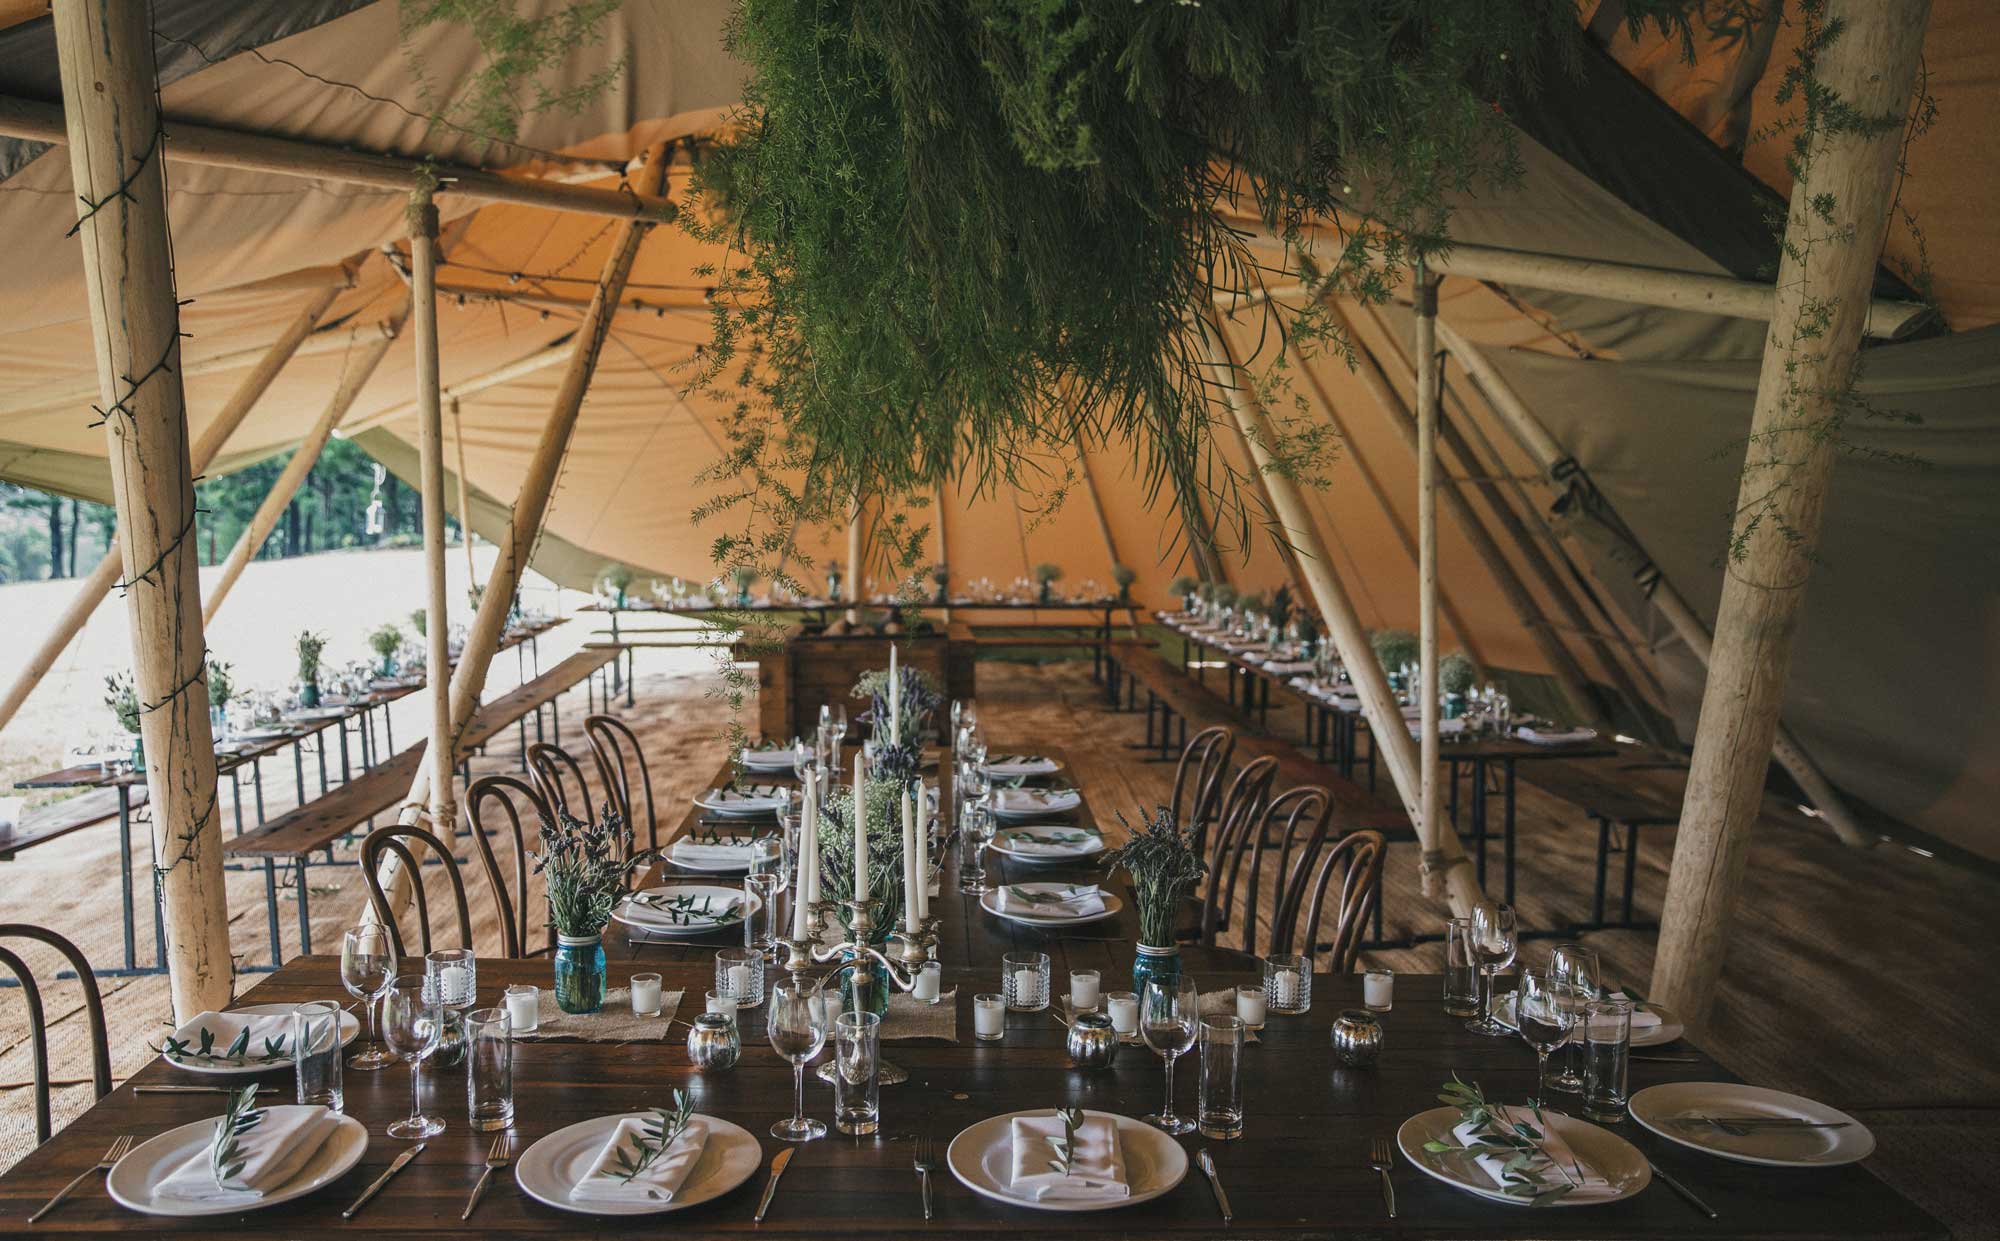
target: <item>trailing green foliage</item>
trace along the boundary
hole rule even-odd
[[[532,16],[524,15],[517,0],[403,0],[398,15],[408,63],[433,121],[464,134],[511,143],[525,118],[541,111],[577,113],[612,87],[628,68],[621,60],[572,85],[552,85],[543,79],[579,47],[600,44],[606,36],[601,24],[624,0],[572,0]],[[484,59],[452,97],[439,97],[420,58],[410,50],[410,36],[439,21],[460,24],[472,35]]]

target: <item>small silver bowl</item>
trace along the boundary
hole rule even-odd
[[[1066,1041],[1067,1052],[1075,1066],[1080,1069],[1097,1070],[1109,1068],[1114,1062],[1120,1043],[1119,1037],[1107,1014],[1090,1011],[1077,1014],[1070,1023]]]
[[[1343,1010],[1333,1023],[1331,1036],[1335,1056],[1341,1064],[1351,1067],[1371,1067],[1378,1058],[1384,1042],[1384,1031],[1379,1021],[1373,1013],[1362,1009]]]
[[[737,1024],[733,1016],[719,1013],[704,1013],[693,1019],[687,1040],[687,1050],[694,1069],[706,1071],[720,1071],[733,1068],[740,1057],[741,1045]]]

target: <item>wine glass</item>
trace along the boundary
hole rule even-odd
[[[1506,1037],[1514,1032],[1496,1020],[1493,1015],[1495,978],[1514,962],[1518,946],[1516,914],[1512,906],[1502,903],[1476,905],[1473,915],[1473,947],[1482,983],[1480,1017],[1466,1026],[1472,1032],[1492,1037]]]
[[[959,876],[959,889],[962,894],[982,896],[993,890],[987,881],[983,851],[995,834],[994,819],[990,808],[982,804],[968,803],[964,812],[960,839],[961,857]]]
[[[368,1014],[369,1041],[346,1062],[349,1068],[364,1071],[378,1070],[394,1062],[395,1058],[379,1041],[376,1001],[382,996],[395,974],[397,961],[389,929],[385,924],[365,924],[346,931],[343,936],[341,955],[341,979],[348,993],[364,1002]]]
[[[1533,1106],[1538,1110],[1544,1105],[1542,1097],[1547,1087],[1547,1069],[1550,1052],[1566,1042],[1578,1016],[1569,985],[1559,980],[1548,970],[1524,969],[1517,994],[1516,1020],[1521,1036],[1536,1050],[1538,1057],[1537,1093]]]
[[[835,707],[831,724],[833,743],[833,759],[836,766],[840,765],[841,748],[845,737],[849,731],[848,713],[845,704],[841,703]]]
[[[1599,968],[1596,953],[1579,943],[1561,943],[1551,950],[1549,972],[1563,988],[1564,996],[1575,1014],[1580,1018],[1585,1005],[1599,996]],[[1584,1085],[1581,1070],[1581,1055],[1574,1055],[1566,1048],[1557,1063],[1557,1072],[1548,1080],[1555,1088],[1567,1091],[1581,1091]]]
[[[1176,1115],[1173,1109],[1173,1071],[1175,1060],[1193,1047],[1199,1020],[1199,993],[1193,978],[1184,975],[1177,978],[1148,978],[1140,1002],[1140,1025],[1142,1038],[1146,1045],[1162,1057],[1165,1065],[1165,1094],[1163,1107],[1159,1113],[1141,1118],[1146,1122],[1170,1134],[1187,1134],[1197,1127],[1192,1119]]]
[[[824,1047],[828,1032],[818,1000],[819,983],[794,976],[772,982],[768,990],[766,1019],[769,1041],[776,1052],[792,1062],[795,1078],[795,1105],[792,1117],[773,1123],[771,1135],[783,1141],[804,1142],[826,1136],[826,1124],[803,1115],[803,1083],[805,1067]]]
[[[388,1137],[422,1140],[444,1131],[444,1120],[423,1114],[421,1103],[421,1064],[437,1050],[444,1023],[443,1011],[426,986],[426,977],[421,974],[404,974],[391,980],[383,996],[383,1035],[390,1048],[411,1066],[411,1116],[387,1126]]]

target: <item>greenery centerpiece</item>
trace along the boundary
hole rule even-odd
[[[427,608],[418,608],[412,610],[407,616],[412,630],[419,639],[427,638],[428,614]]]
[[[1170,593],[1181,600],[1183,612],[1193,612],[1201,595],[1203,584],[1191,576],[1183,575],[1175,578],[1170,585]]]
[[[324,635],[316,634],[309,630],[300,632],[296,640],[298,692],[301,705],[307,708],[319,707],[321,693],[319,683],[322,656],[327,640]]]
[[[1123,867],[1131,878],[1141,927],[1133,978],[1134,990],[1142,995],[1148,978],[1176,977],[1181,973],[1177,933],[1184,902],[1206,870],[1193,833],[1176,822],[1169,807],[1160,806],[1135,829],[1119,814],[1128,834],[1124,843],[1105,854],[1101,863],[1106,870]]]
[[[635,850],[631,828],[616,810],[607,808],[596,822],[584,821],[558,810],[554,822],[541,821],[539,850],[532,854],[533,872],[543,877],[549,908],[548,924],[556,931],[558,941],[554,963],[554,990],[561,1010],[572,1013],[596,1012],[602,1005],[607,986],[601,935],[619,901],[624,897],[630,876],[655,856],[655,850]]]
[[[1273,591],[1265,610],[1266,617],[1269,622],[1272,636],[1274,640],[1282,638],[1293,617],[1295,607],[1289,586],[1281,584]]]
[[[227,662],[210,658],[205,661],[205,677],[210,706],[210,717],[212,736],[219,740],[227,736],[227,706],[235,695],[233,676],[233,666]]]
[[[868,893],[872,902],[869,942],[881,945],[901,924],[905,901],[900,797],[908,784],[898,780],[871,777],[865,781],[866,831],[869,848]],[[819,822],[821,866],[820,891],[823,899],[840,903],[855,895],[854,852],[854,802],[852,788],[844,788],[832,795]],[[841,974],[843,1010],[886,1013],[889,985],[884,968],[865,957]],[[851,937],[852,923],[847,910],[836,903],[834,917]]]
[[[942,562],[933,566],[929,574],[933,585],[933,605],[942,607],[948,603],[948,594],[950,575],[948,566]]]
[[[1420,646],[1417,636],[1405,629],[1385,628],[1373,632],[1370,636],[1370,645],[1392,688],[1400,693],[1410,689],[1403,670],[1418,663],[1420,656]]]
[[[1467,700],[1476,678],[1476,668],[1471,659],[1463,651],[1452,651],[1439,660],[1439,685],[1444,697],[1443,716],[1448,719],[1459,718],[1464,714]]]
[[[141,708],[134,679],[130,672],[110,674],[105,678],[106,694],[104,701],[121,725],[131,736],[130,760],[134,771],[145,772],[145,758],[141,734]]]
[[[740,607],[749,607],[752,603],[751,588],[758,579],[759,575],[755,567],[744,563],[731,568],[730,577],[735,589],[735,606]]]
[[[600,583],[604,594],[611,599],[615,606],[622,609],[626,606],[628,593],[634,580],[633,570],[621,563],[613,563],[604,570],[600,576]]]
[[[937,712],[944,702],[944,695],[936,680],[928,671],[905,664],[897,670],[901,701],[900,732],[904,747],[914,747],[919,758],[924,741],[934,735],[934,724]],[[873,669],[863,674],[857,681],[850,696],[868,700],[870,706],[858,717],[871,725],[879,757],[889,746],[889,675],[887,669]],[[884,776],[914,778],[916,770],[904,772],[883,772]]]
[[[1124,564],[1113,564],[1110,575],[1117,588],[1117,603],[1126,604],[1130,602],[1130,591],[1137,578],[1137,572]]]
[[[1037,585],[1039,603],[1048,604],[1053,602],[1054,584],[1063,577],[1063,570],[1058,564],[1044,562],[1033,566],[1033,577]]]
[[[397,673],[396,656],[403,643],[403,632],[393,624],[383,624],[370,633],[368,643],[379,659],[375,674],[385,678],[393,678]]]

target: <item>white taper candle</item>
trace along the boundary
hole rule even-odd
[[[867,817],[865,805],[865,769],[863,756],[858,754],[855,761],[853,798],[854,868],[853,897],[857,901],[867,901],[869,893],[869,850],[867,834]]]

